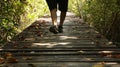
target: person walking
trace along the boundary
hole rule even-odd
[[[46,0],[48,6],[51,14],[52,24],[52,25],[49,29],[49,31],[55,34],[59,33],[63,33],[63,25],[66,15],[66,13],[68,9],[68,0]],[[61,23],[57,24],[57,8],[61,11],[60,18],[60,22]]]

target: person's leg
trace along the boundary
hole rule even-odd
[[[47,4],[48,4],[51,15],[51,17],[53,25],[57,25],[57,13],[56,15],[57,9],[57,1],[55,0],[46,0]]]
[[[60,19],[60,25],[59,23],[58,29],[59,33],[63,33],[63,24],[66,16],[66,12],[61,12]]]
[[[66,16],[66,12],[61,12],[60,17],[60,24],[58,25],[63,26],[64,21]]]
[[[61,11],[60,18],[60,23],[58,27],[58,30],[61,34],[63,31],[63,26],[62,28],[66,15],[66,13],[68,9],[68,0],[58,0],[59,4],[59,10]]]
[[[50,10],[52,20],[53,26],[50,27],[49,31],[55,34],[59,33],[58,32],[57,23],[57,12],[56,14],[57,10],[58,9],[54,9]]]
[[[50,27],[49,31],[55,34],[59,33],[58,32],[57,23],[57,15],[56,11],[57,13],[57,9],[52,9],[51,11],[50,9],[52,21],[53,25],[54,26]]]
[[[57,27],[57,12],[56,14],[57,10],[57,1],[55,0],[46,0],[47,3],[49,7],[51,15],[52,22],[53,26],[50,27],[49,31],[55,34],[59,33],[58,32]]]
[[[68,9],[68,0],[59,0],[59,10],[61,11],[60,20],[60,25],[63,25],[66,15],[66,13]]]
[[[58,9],[53,9],[51,10],[50,10],[52,22],[54,26],[57,26],[57,12],[56,14],[57,10]]]

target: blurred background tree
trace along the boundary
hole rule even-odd
[[[0,34],[1,32],[0,39],[0,44],[4,44],[9,41],[10,41],[11,37],[12,38],[19,33],[24,29],[30,25],[32,23],[38,18],[42,16],[46,13],[48,13],[48,8],[46,8],[47,6],[45,2],[45,0],[0,0]]]
[[[76,13],[76,15],[77,15],[81,18],[91,26],[93,27],[102,34],[106,36],[109,40],[113,41],[115,44],[119,46],[120,44],[120,0],[75,0],[77,1],[73,0],[69,0],[71,1],[70,5],[71,5],[70,7],[72,11]]]

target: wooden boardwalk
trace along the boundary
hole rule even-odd
[[[49,27],[51,26],[50,17],[45,17],[41,18],[26,29],[13,39],[12,42],[10,42],[3,47],[0,51],[0,55],[3,56],[8,53],[11,53],[13,56],[17,61],[17,63],[14,63],[14,61],[10,63],[9,62],[7,63],[8,59],[5,64],[0,64],[1,65],[0,67],[120,67],[119,63],[120,61],[120,49],[115,46],[117,45],[113,45],[111,41],[110,43],[105,37],[101,35],[91,27],[85,23],[80,19],[71,14],[68,13],[68,15],[66,18],[64,26],[64,33],[57,34],[53,34],[48,31]]]

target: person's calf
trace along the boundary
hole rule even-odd
[[[66,12],[61,12],[60,19],[60,25],[62,26],[64,22],[66,16]]]
[[[50,11],[51,13],[51,17],[53,25],[57,26],[57,13],[56,15],[57,9],[54,9]]]

